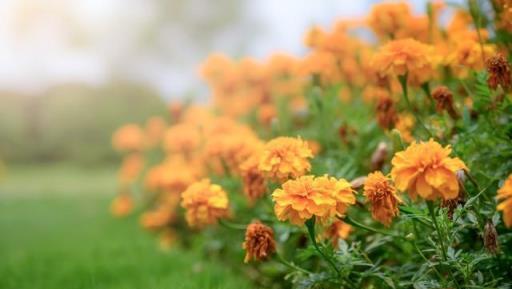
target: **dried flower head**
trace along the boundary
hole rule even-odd
[[[258,168],[267,176],[274,180],[280,181],[284,181],[290,178],[296,178],[301,176],[308,172],[311,168],[309,159],[313,157],[312,151],[308,146],[306,142],[299,138],[282,137],[278,137],[265,144],[259,162]]]
[[[512,227],[512,175],[510,175],[505,181],[502,187],[498,191],[497,197],[498,201],[501,201],[496,210],[503,211],[503,219],[505,224],[508,228]]]
[[[499,247],[498,236],[496,229],[492,221],[488,221],[485,226],[484,229],[484,245],[488,252],[492,254],[496,254],[498,250]]]
[[[395,122],[397,118],[397,114],[394,101],[391,97],[387,96],[388,97],[382,97],[377,100],[376,111],[377,121],[380,127],[387,130],[391,128]]]
[[[372,217],[376,220],[387,226],[391,224],[392,219],[399,215],[398,204],[402,202],[396,193],[396,188],[390,183],[390,179],[382,174],[379,170],[369,174],[365,182],[364,189],[364,194],[368,203],[370,204],[371,208]]]
[[[255,221],[248,225],[245,235],[245,240],[242,245],[243,249],[245,249],[246,253],[244,261],[246,263],[250,261],[251,259],[259,261],[265,260],[267,258],[276,251],[276,246],[274,238],[274,234],[273,229],[257,221]]]
[[[510,66],[507,60],[504,55],[498,53],[498,54],[494,55],[486,60],[486,64],[487,70],[489,74],[488,79],[488,86],[492,89],[496,89],[500,84],[504,90],[510,89],[512,82],[511,80],[512,76]]]
[[[384,142],[380,142],[375,150],[372,155],[371,160],[371,169],[375,171],[376,170],[381,170],[388,156],[388,147],[386,143]]]
[[[437,198],[446,199],[454,199],[458,197],[459,193],[459,184],[457,178],[456,172],[461,169],[468,170],[463,161],[458,158],[453,158],[449,156],[452,151],[450,146],[443,147],[432,139],[427,142],[413,142],[403,151],[396,153],[392,160],[392,167],[391,176],[397,188],[402,191],[407,190],[411,198],[415,199],[418,195],[423,198],[429,200],[433,200]]]
[[[350,183],[343,179],[336,179],[332,177],[324,176],[320,177],[308,176],[303,176],[294,180],[290,180],[284,183],[281,188],[275,190],[272,195],[275,205],[274,210],[278,219],[282,221],[289,220],[292,224],[301,225],[307,220],[315,216],[320,222],[325,222],[337,216],[343,215],[348,207],[356,202],[353,190]]]
[[[229,215],[229,202],[227,194],[219,185],[211,184],[210,179],[204,179],[191,185],[182,193],[182,199],[181,206],[186,209],[186,213],[185,217],[188,225],[194,228],[200,228],[208,225],[217,223],[218,219],[228,217]]]
[[[447,111],[448,113],[452,119],[456,119],[460,118],[455,108],[455,106],[452,92],[445,86],[437,86],[432,92],[432,96],[436,103],[436,110],[439,112]]]
[[[248,159],[240,165],[240,173],[242,178],[243,188],[244,193],[250,204],[253,204],[256,200],[260,198],[265,194],[266,190],[266,181],[260,170],[258,169],[259,161],[259,155],[253,155]]]

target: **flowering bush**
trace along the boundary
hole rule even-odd
[[[144,228],[160,234],[161,244],[186,248],[197,245],[208,257],[222,256],[219,260],[252,278],[258,287],[273,288],[510,288],[512,284],[512,117],[510,56],[512,52],[511,2],[495,0],[491,6],[480,6],[479,1],[468,1],[468,7],[451,7],[441,1],[428,2],[426,15],[414,15],[406,2],[375,4],[368,17],[358,21],[337,21],[330,30],[314,26],[303,40],[310,51],[303,57],[277,54],[264,61],[247,58],[236,60],[221,54],[212,54],[201,67],[200,75],[210,85],[212,105],[171,103],[169,119],[153,118],[143,127],[132,123],[121,128],[113,136],[114,147],[125,154],[119,177],[119,195],[112,201],[112,214],[124,217],[134,209],[142,210],[141,223]],[[373,41],[357,36],[360,29],[369,29],[376,35]],[[439,20],[441,13],[452,16],[446,24]]]

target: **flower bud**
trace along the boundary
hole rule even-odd
[[[484,245],[488,252],[495,255],[498,250],[499,245],[498,240],[498,235],[494,225],[493,225],[492,221],[488,221],[485,226],[484,229]]]

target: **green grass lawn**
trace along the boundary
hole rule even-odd
[[[29,288],[65,289],[80,288],[139,288],[143,289],[158,288],[227,288],[250,288],[250,284],[244,277],[231,273],[230,269],[208,261],[202,260],[199,253],[174,250],[163,252],[158,249],[154,237],[139,228],[136,216],[125,219],[116,219],[110,216],[108,209],[110,200],[115,191],[115,173],[113,169],[80,169],[67,165],[54,165],[50,166],[24,167],[10,167],[7,177],[0,181],[0,288],[18,289]]]

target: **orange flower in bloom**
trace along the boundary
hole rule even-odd
[[[340,81],[342,77],[340,68],[338,60],[334,54],[329,52],[323,51],[319,51],[315,50],[307,55],[302,62],[300,66],[299,70],[302,75],[309,76],[315,76],[319,79],[322,84],[328,85],[336,83]]]
[[[146,123],[145,131],[146,141],[146,146],[150,148],[154,147],[160,144],[160,142],[162,139],[164,132],[165,132],[166,124],[163,118],[155,116],[156,117],[151,117]]]
[[[350,183],[342,178],[338,180],[332,177],[324,176],[320,177],[308,176],[303,176],[294,180],[290,180],[284,183],[280,189],[276,189],[272,195],[275,205],[274,210],[277,217],[280,221],[289,220],[292,224],[301,225],[307,220],[316,216],[320,222],[326,222],[334,217],[343,215],[348,207],[356,202],[355,195]]]
[[[170,153],[184,153],[188,154],[192,152],[198,148],[201,140],[201,136],[197,126],[186,123],[182,123],[170,127],[165,133],[163,141],[165,150]]]
[[[483,44],[483,52],[481,46],[477,39],[472,39],[464,38],[466,39],[461,39],[455,43],[454,47],[452,47],[451,52],[447,57],[446,61],[457,77],[461,78],[465,78],[469,76],[471,70],[481,70],[485,68],[485,64],[484,59],[487,59],[495,53],[495,46],[488,44]]]
[[[118,129],[113,135],[112,139],[112,143],[114,148],[119,151],[141,151],[144,147],[144,134],[142,129],[138,125],[134,124],[127,124]]]
[[[305,174],[311,169],[311,166],[308,159],[313,157],[312,151],[308,146],[306,142],[299,138],[282,137],[278,137],[265,144],[259,163],[259,170],[263,172],[266,176],[278,181],[283,181],[289,178],[296,178]]]
[[[304,43],[307,47],[311,48],[315,48],[319,46],[323,41],[323,40],[326,36],[326,32],[320,27],[318,26],[314,26],[308,30],[304,38]]]
[[[137,153],[133,153],[126,156],[124,158],[120,169],[118,175],[119,182],[123,185],[128,185],[134,182],[137,178],[141,172],[144,167],[144,160],[141,154]]]
[[[265,194],[266,190],[266,182],[264,177],[258,169],[259,161],[259,155],[253,155],[243,163],[240,166],[240,171],[244,188],[243,189],[244,193],[248,200],[250,204],[253,204],[256,200],[260,198]]]
[[[502,202],[497,206],[497,210],[503,211],[503,217],[505,225],[509,228],[512,227],[512,175],[510,175],[505,181],[502,187],[498,191],[497,199]]]
[[[396,153],[392,160],[392,167],[391,176],[397,188],[402,191],[407,190],[411,198],[415,199],[417,195],[428,200],[433,200],[439,197],[445,200],[458,198],[459,192],[459,184],[455,173],[460,170],[468,170],[463,161],[458,158],[453,158],[449,157],[451,150],[450,146],[443,147],[432,139],[427,142],[411,143],[406,150]]]
[[[111,212],[114,216],[119,217],[123,217],[131,213],[133,209],[133,200],[132,198],[129,194],[123,193],[119,195],[112,201],[111,206]]]
[[[402,138],[405,142],[409,143],[413,141],[414,139],[413,134],[412,136],[412,131],[415,125],[415,119],[413,115],[409,113],[399,113],[395,123],[395,128],[399,131]]]
[[[380,171],[378,171],[369,174],[366,179],[364,186],[364,194],[369,204],[370,202],[372,217],[376,220],[387,226],[391,224],[392,219],[399,214],[398,204],[402,202],[400,198],[396,194],[396,189],[390,182],[389,178],[383,175]]]
[[[433,77],[435,70],[435,66],[438,61],[434,55],[433,47],[410,38],[391,41],[380,48],[378,52],[374,56],[371,65],[380,78],[402,76],[407,74],[410,82],[415,85],[420,85],[428,81]]]
[[[343,240],[347,239],[353,229],[352,226],[340,220],[335,220],[326,230],[324,233],[324,237],[328,238],[333,241],[332,242],[333,247],[337,247],[340,239],[344,239]]]
[[[273,229],[257,221],[248,225],[246,231],[245,236],[245,240],[242,245],[243,249],[245,249],[246,253],[244,261],[246,263],[253,259],[259,261],[264,260],[276,251],[276,246],[274,238],[274,234]]]
[[[212,224],[216,224],[219,218],[229,217],[229,202],[227,194],[219,185],[211,184],[210,179],[204,179],[191,185],[182,194],[182,199],[181,206],[186,209],[186,213],[185,217],[189,226],[195,228],[200,228]]]
[[[381,38],[386,38],[393,39],[395,35],[403,30],[407,29],[408,26],[412,17],[410,6],[406,3],[400,2],[402,3],[385,3],[377,4],[373,6],[369,16],[368,23],[371,28],[375,33],[375,34]]]
[[[176,216],[176,213],[174,209],[165,206],[161,206],[151,211],[145,212],[140,218],[140,223],[142,226],[144,228],[151,231],[158,230],[166,226],[175,220]]]

